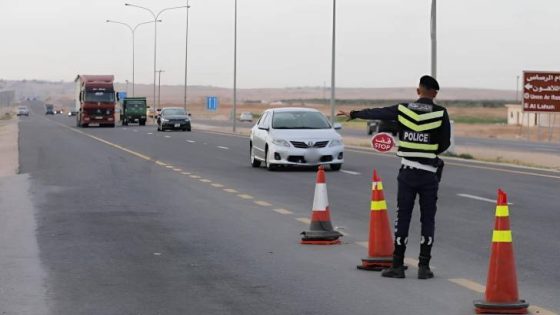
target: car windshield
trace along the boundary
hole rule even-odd
[[[97,91],[93,92],[87,92],[86,95],[85,100],[88,102],[114,102],[115,98],[114,94],[113,92],[101,91]]]
[[[275,112],[272,121],[272,128],[277,129],[327,129],[331,128],[331,125],[323,114],[319,112],[301,111],[289,111],[287,112]]]
[[[184,109],[166,109],[162,111],[162,115],[166,116],[173,115],[186,115]]]

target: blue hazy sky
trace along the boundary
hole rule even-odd
[[[15,80],[19,79],[72,80],[77,73],[102,74],[115,74],[118,81],[132,80],[132,48],[130,31],[120,25],[105,23],[106,18],[134,24],[151,19],[148,12],[124,6],[124,1],[108,0],[27,0],[23,1],[0,1],[0,36],[2,43],[0,50],[0,78]],[[524,70],[560,70],[560,37],[554,36],[560,32],[560,2],[556,0],[438,0],[438,77],[443,86],[508,89],[515,89],[516,76]],[[238,0],[238,86],[243,88],[266,87],[321,86],[330,83],[332,0]],[[430,45],[429,22],[431,0],[337,0],[337,85],[347,87],[393,87],[414,85],[420,75],[430,72]],[[189,45],[189,84],[231,87],[233,78],[233,0],[190,0]],[[162,84],[182,84],[184,79],[185,39],[185,9],[163,12],[158,29],[158,69],[163,69]],[[153,25],[139,26],[136,35],[136,83],[153,83]],[[158,10],[166,7],[184,5],[186,1],[164,0],[139,0],[130,2]]]

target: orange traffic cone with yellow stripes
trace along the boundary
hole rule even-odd
[[[477,314],[527,314],[529,304],[524,300],[518,299],[518,292],[516,272],[509,218],[509,212],[506,193],[499,189],[496,210],[495,226],[492,239],[492,248],[485,294],[485,300],[480,300],[474,301],[475,310]]]
[[[368,257],[362,259],[362,264],[357,266],[357,269],[375,271],[380,271],[391,266],[393,254],[393,242],[387,210],[387,205],[384,196],[383,189],[383,185],[375,169],[374,168],[372,180],[372,186],[369,236],[368,249]]]
[[[331,222],[325,173],[322,164],[317,173],[311,220],[309,231],[305,231],[301,233],[303,236],[300,244],[317,245],[332,245],[342,243],[339,239],[342,235],[340,232],[334,230]]]

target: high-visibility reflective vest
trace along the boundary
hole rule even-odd
[[[439,135],[442,124],[444,113],[440,106],[428,104],[416,103],[410,103],[408,104],[402,104],[398,105],[398,122],[400,127],[398,156],[416,158],[436,158],[439,145]]]

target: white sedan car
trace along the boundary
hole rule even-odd
[[[252,167],[258,167],[263,163],[270,170],[282,165],[287,166],[305,166],[330,165],[331,170],[340,170],[344,161],[343,157],[344,147],[342,137],[335,131],[340,128],[340,124],[331,125],[328,119],[318,110],[306,108],[277,108],[266,110],[251,131],[250,140],[250,158]]]

